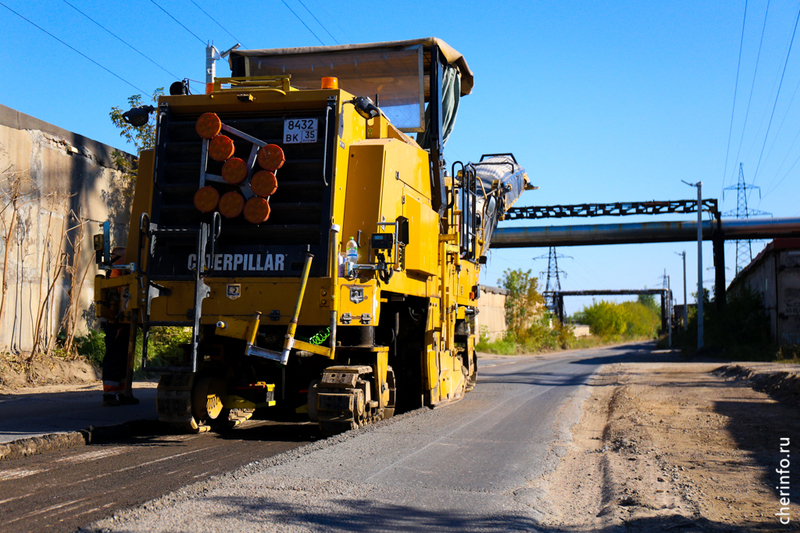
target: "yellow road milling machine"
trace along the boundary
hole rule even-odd
[[[528,185],[527,175],[510,154],[487,154],[476,163],[445,164],[442,149],[453,127],[460,97],[471,93],[474,78],[464,58],[439,38],[330,47],[230,51],[231,78],[215,78],[205,94],[191,95],[180,82],[153,108],[134,108],[127,117],[157,112],[156,148],[141,154],[124,265],[112,265],[124,275],[111,277],[108,229],[95,239],[101,271],[95,286],[98,315],[119,315],[146,339],[155,327],[191,327],[192,335],[181,365],[161,368],[148,359],[146,341],[142,356],[144,367],[161,373],[156,401],[160,419],[192,432],[231,427],[259,410],[259,416],[304,413],[326,433],[336,433],[391,417],[399,408],[436,407],[460,400],[476,383],[475,333],[479,277],[497,222]],[[131,335],[130,358],[136,335]]]

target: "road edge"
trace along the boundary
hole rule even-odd
[[[158,422],[154,420],[135,420],[116,425],[96,427],[91,426],[87,428],[75,431],[51,433],[0,443],[0,462],[28,457],[45,453],[83,446],[108,442],[115,439],[124,438],[140,435],[146,432],[160,434]]]

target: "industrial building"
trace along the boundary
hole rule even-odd
[[[765,309],[769,318],[771,338],[774,342],[784,345],[800,345],[800,239],[796,238],[774,239],[747,267],[740,271],[727,290],[732,294],[747,287],[762,297]]]

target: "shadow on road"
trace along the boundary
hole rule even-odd
[[[303,505],[295,505],[264,496],[248,498],[211,498],[211,505],[217,505],[229,511],[214,515],[215,520],[225,520],[229,519],[244,520],[263,525],[265,520],[286,525],[290,524],[299,530],[309,531],[376,532],[388,531],[419,532],[443,531],[462,532],[478,531],[485,532],[532,532],[549,530],[538,529],[537,522],[531,517],[520,514],[464,515],[454,511],[433,511],[420,506],[399,505],[370,499],[344,498],[320,502],[324,505],[310,508]]]
[[[485,372],[481,372],[479,363],[479,384],[525,384],[547,386],[574,386],[585,385],[598,366],[617,363],[675,363],[683,361],[676,350],[657,350],[654,342],[615,346],[586,350],[588,356],[582,357],[579,350],[566,353],[561,357],[555,354],[546,359],[529,360],[529,370],[521,370],[519,365],[509,366],[507,370],[505,366],[492,366]],[[563,367],[564,363],[589,367],[585,370],[575,371],[574,367]],[[548,371],[547,369],[554,366],[560,366],[564,371]],[[519,363],[525,363],[525,359],[520,358]]]
[[[292,526],[300,530],[316,531],[367,532],[428,532],[435,531],[466,533],[470,532],[497,533],[525,532],[554,533],[586,532],[585,527],[552,527],[542,526],[539,521],[529,515],[516,512],[488,514],[464,514],[454,510],[431,510],[420,505],[416,506],[395,504],[369,499],[337,499],[325,502],[319,507],[310,508],[304,505],[294,505],[265,496],[246,498],[211,498],[210,503],[228,511],[214,515],[215,520],[233,520],[257,523],[261,527],[268,521]],[[598,533],[679,531],[684,533],[714,531],[741,533],[764,530],[756,523],[747,526],[733,527],[727,524],[713,522],[702,518],[690,519],[676,514],[672,515],[632,520],[623,525],[593,530]]]
[[[754,402],[743,398],[739,401],[714,401],[714,411],[728,418],[727,431],[736,442],[738,449],[748,451],[749,458],[765,469],[767,475],[761,484],[775,495],[775,509],[770,509],[770,516],[779,511],[781,475],[776,469],[783,470],[784,491],[788,491],[796,481],[798,476],[793,471],[792,464],[794,460],[791,456],[796,454],[800,446],[800,422],[797,418],[797,406],[770,402]],[[745,383],[727,383],[728,387],[748,387]],[[797,494],[793,489],[792,494]]]

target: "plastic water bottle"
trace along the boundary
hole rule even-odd
[[[355,237],[351,237],[346,246],[346,261],[351,264],[356,264],[358,261],[358,246],[354,238]]]

